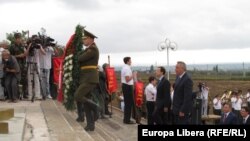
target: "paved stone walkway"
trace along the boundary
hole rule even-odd
[[[26,120],[23,138],[23,141],[137,141],[137,124],[127,125],[122,123],[123,119],[122,118],[123,114],[119,111],[113,110],[112,118],[100,119],[96,122],[96,128],[94,132],[87,132],[83,129],[86,125],[86,122],[82,123],[75,122],[77,116],[75,112],[66,111],[62,104],[56,101],[52,100],[48,100],[44,101],[35,101],[33,104],[29,101],[20,101],[17,103],[9,103],[0,101],[0,107],[7,108],[14,108],[15,113],[26,113]]]

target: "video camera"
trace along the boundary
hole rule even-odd
[[[51,46],[53,47],[57,44],[52,42],[54,42],[54,39],[50,37],[46,37],[45,35],[40,35],[40,33],[37,34],[39,35],[32,35],[32,36],[29,40],[28,38],[27,44],[28,46],[31,42],[30,51],[29,49],[29,54],[30,56],[34,56],[35,54],[35,49],[40,49],[40,45],[41,46],[44,48],[49,47],[47,46]]]
[[[198,85],[199,91],[202,92],[202,88],[206,87],[205,86],[205,83],[203,82],[199,82]]]

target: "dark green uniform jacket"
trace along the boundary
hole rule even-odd
[[[82,52],[80,54],[78,58],[79,65],[81,68],[83,67],[92,66],[96,66],[96,69],[90,68],[88,69],[81,69],[80,76],[80,84],[85,83],[99,83],[99,80],[97,68],[99,57],[99,51],[94,42],[93,44]]]

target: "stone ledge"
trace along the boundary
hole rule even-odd
[[[9,119],[14,117],[14,109],[12,108],[0,108],[0,121],[6,120],[10,120]]]
[[[24,129],[26,114],[24,113],[15,113],[15,116],[9,120],[3,121],[7,123],[8,123],[9,127],[9,133],[7,134],[0,134],[0,141],[22,141],[23,139]]]
[[[0,122],[0,134],[8,134],[9,132],[8,123],[6,122]]]

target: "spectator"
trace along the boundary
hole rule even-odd
[[[122,89],[124,96],[125,107],[124,112],[124,116],[123,123],[128,124],[134,124],[133,120],[132,122],[131,119],[132,109],[133,109],[135,105],[134,104],[134,92],[133,88],[134,82],[133,78],[137,75],[132,73],[131,64],[132,62],[130,57],[124,57],[124,59],[123,60],[125,65],[123,67],[121,71],[121,77]]]
[[[165,68],[161,66],[156,69],[156,76],[159,80],[158,84],[157,85],[156,103],[155,106],[156,106],[153,113],[153,116],[155,123],[159,125],[168,124],[169,121],[168,116],[170,110],[171,104],[170,89],[170,85],[169,81],[165,78],[165,74],[166,72]]]
[[[221,103],[221,99],[220,95],[216,95],[214,99],[213,100],[213,113],[216,115],[221,115],[221,107],[222,109],[221,105],[222,107]],[[217,120],[216,119],[215,124],[219,124],[219,120]]]
[[[249,109],[248,107],[242,107],[241,110],[240,115],[241,113],[241,117],[240,124],[246,125],[250,125]]]
[[[3,41],[4,42],[0,42],[0,59],[1,57],[0,62],[0,84],[2,84],[3,78],[3,69],[2,54],[3,50],[4,52],[5,47],[7,44],[7,43]],[[0,85],[0,100],[5,100],[4,89],[3,85]]]
[[[7,50],[4,50],[2,53],[3,62],[4,66],[3,71],[4,69],[4,84],[8,94],[9,100],[9,102],[13,102],[16,103],[18,99],[18,91],[17,85],[19,79],[20,81],[20,69],[17,61],[15,57],[9,54],[11,53]]]
[[[234,125],[238,124],[238,119],[236,115],[232,112],[232,108],[231,104],[227,103],[224,103],[223,106],[223,112],[220,120],[220,124],[223,125]]]
[[[192,109],[193,103],[193,97],[192,99],[193,93],[193,82],[189,75],[187,74],[186,69],[186,64],[183,62],[181,61],[177,62],[177,63],[175,71],[176,71],[176,78],[174,91],[173,104],[173,112],[175,116],[175,123],[178,124],[190,124],[190,117]]]
[[[120,107],[123,112],[124,112],[125,105],[124,102],[124,97],[122,92],[120,92],[119,91],[118,96],[120,103]]]
[[[147,121],[148,125],[153,125],[154,123],[153,116],[153,112],[155,108],[156,94],[157,94],[156,85],[157,82],[155,77],[151,76],[150,76],[148,80],[149,80],[149,84],[147,85],[145,89],[145,93],[144,93],[146,97],[146,101],[147,113]]]

